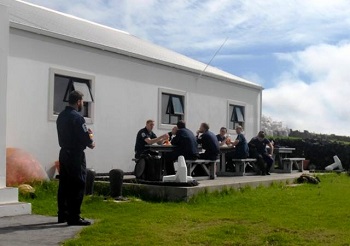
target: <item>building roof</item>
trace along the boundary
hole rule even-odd
[[[0,3],[9,7],[10,27],[27,31],[59,39],[84,45],[128,56],[175,68],[196,73],[200,76],[205,76],[215,78],[258,89],[263,88],[259,85],[221,70],[212,66],[208,66],[203,63],[160,46],[141,39],[128,33],[79,18],[39,6],[24,2],[15,0],[0,0]]]

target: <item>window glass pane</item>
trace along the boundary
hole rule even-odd
[[[177,123],[179,120],[179,116],[172,116],[174,115],[170,116],[170,124],[177,124]]]
[[[161,122],[164,124],[168,124],[170,123],[170,119],[168,114],[167,113],[168,108],[167,110],[169,99],[169,95],[167,94],[163,94],[162,92],[162,96],[161,101],[162,101],[161,108]]]
[[[241,107],[236,106],[235,108],[236,116],[237,119],[235,120],[239,122],[244,122],[243,108]]]
[[[171,97],[172,99],[173,113],[177,115],[183,115],[184,113],[183,107],[182,105],[181,98],[176,96],[177,97],[173,96]]]
[[[234,110],[234,106],[232,105],[230,105],[229,108],[229,112],[231,112],[230,122],[235,122],[236,120],[236,115]]]
[[[83,101],[88,102],[93,102],[93,100],[91,94],[90,89],[86,83],[74,82],[73,81],[74,90],[77,90],[83,93],[84,94]]]
[[[54,107],[53,111],[54,115],[58,115],[61,111],[62,112],[67,104],[68,103],[64,102],[64,97],[67,87],[69,83],[69,79],[68,78],[57,75],[55,75],[54,80]]]

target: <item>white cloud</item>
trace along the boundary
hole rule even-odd
[[[151,0],[79,0],[75,1],[59,0],[27,0],[27,1],[46,6],[61,11],[127,31],[135,35],[184,53],[191,52],[191,50],[209,51],[209,53],[218,48],[226,37],[230,37],[226,45],[226,52],[249,47],[283,45],[308,45],[321,42],[332,42],[335,36],[344,35],[344,30],[348,30],[350,26],[350,2],[346,0],[312,0],[308,1],[302,0],[288,1],[272,0],[268,1],[256,0],[247,1],[241,0],[234,1],[230,0],[199,0],[193,1],[181,0],[173,1]]]
[[[291,71],[281,75],[280,82],[277,87],[263,91],[263,108],[264,114],[268,115],[275,119],[284,121],[290,128],[298,130],[307,130],[315,132],[343,134],[350,135],[350,108],[347,103],[350,95],[350,70],[348,66],[350,63],[350,43],[337,45],[323,45],[311,46],[303,51],[284,55],[279,55],[280,59],[288,59],[292,64]],[[312,78],[308,81],[302,80],[304,76]]]

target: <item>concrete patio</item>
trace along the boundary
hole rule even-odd
[[[193,196],[206,191],[211,192],[218,191],[229,188],[239,189],[247,186],[256,187],[260,185],[267,186],[271,185],[273,183],[291,183],[302,174],[302,172],[294,171],[291,173],[271,173],[271,175],[263,176],[254,175],[227,177],[218,177],[213,180],[200,180],[198,186],[186,187],[163,185],[159,182],[155,182],[154,184],[150,184],[128,183],[124,182],[123,187],[123,194],[128,194],[144,196],[150,199],[153,199],[169,201],[188,201]]]

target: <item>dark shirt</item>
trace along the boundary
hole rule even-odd
[[[226,137],[224,136],[219,135],[221,134],[217,134],[216,137],[218,142],[222,142],[226,140]]]
[[[205,151],[206,156],[211,159],[216,159],[218,155],[220,152],[220,147],[216,137],[215,134],[210,131],[205,131],[201,136],[197,138],[197,142],[202,145],[202,147]]]
[[[61,148],[72,149],[79,151],[83,151],[87,146],[91,145],[93,141],[91,139],[89,135],[88,129],[86,125],[85,120],[77,111],[77,110],[70,106],[66,106],[65,110],[62,111],[59,115],[56,122],[57,126],[58,138],[59,144]]]
[[[198,156],[198,145],[196,141],[196,139],[194,135],[189,129],[185,128],[182,128],[177,130],[176,136],[172,139],[171,144],[175,146],[177,146],[176,147],[175,151],[177,156],[183,155],[186,159],[190,159],[196,156]]]
[[[249,154],[249,149],[248,144],[244,135],[240,133],[240,134],[237,135],[236,140],[238,140],[239,141],[235,148],[236,155],[239,156],[248,156]]]
[[[249,146],[256,149],[256,151],[260,154],[266,154],[267,152],[266,145],[269,145],[270,141],[269,140],[265,138],[261,141],[256,137],[254,137],[254,139],[253,137],[249,143]]]
[[[149,132],[146,127],[144,128],[143,128],[137,133],[135,147],[135,157],[137,157],[137,158],[144,152],[146,148],[145,145],[147,144],[144,140],[148,138],[153,139],[157,138],[156,134],[153,133],[153,131]]]

